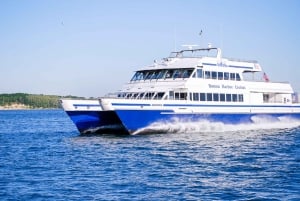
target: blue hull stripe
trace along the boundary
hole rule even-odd
[[[226,113],[211,114],[199,113],[191,113],[187,114],[183,113],[179,114],[173,113],[161,110],[115,110],[122,123],[130,133],[142,128],[145,128],[153,123],[159,122],[166,123],[174,122],[174,119],[181,121],[196,122],[200,120],[207,120],[211,122],[220,122],[226,124],[252,123],[252,116],[266,116],[272,117],[276,120],[279,121],[278,117],[286,116],[288,117],[300,119],[300,113],[292,114],[293,113],[268,114],[238,113],[239,114],[233,113],[228,114]]]
[[[157,122],[167,123],[174,122],[174,118],[175,119],[180,122],[181,121],[196,122],[200,120],[206,120],[212,122],[220,122],[226,124],[253,123],[251,117],[256,116],[265,116],[272,117],[275,121],[279,121],[278,117],[282,117],[284,116],[293,118],[300,119],[300,113],[290,113],[270,114],[234,113],[220,113],[216,114],[196,113],[174,113],[173,110],[117,110],[115,111],[67,111],[67,113],[76,126],[78,130],[82,133],[92,132],[101,133],[105,133],[124,134],[132,133],[140,129],[145,128],[150,125]]]

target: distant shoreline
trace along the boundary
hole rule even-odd
[[[14,104],[10,105],[0,106],[0,110],[32,110],[47,109],[60,109],[58,108],[45,108],[41,107],[39,108],[35,107],[31,107],[27,105],[21,104]]]
[[[64,98],[79,99],[84,99],[84,97],[78,97],[69,95],[69,96],[48,95],[42,94],[37,94],[17,93],[14,93],[10,94],[0,94],[0,110],[21,110],[42,109],[57,109],[61,108],[60,101],[60,99]]]

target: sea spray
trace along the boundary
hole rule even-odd
[[[276,118],[266,115],[258,115],[251,117],[252,123],[231,124],[225,124],[221,122],[214,122],[207,120],[199,120],[197,121],[189,119],[184,120],[175,118],[168,122],[163,121],[154,123],[144,128],[139,129],[132,134],[133,135],[144,133],[192,133],[215,132],[222,132],[255,130],[268,129],[272,129],[291,128],[300,126],[300,120],[294,119],[287,116]]]

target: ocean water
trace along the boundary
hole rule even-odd
[[[30,110],[28,111],[0,111],[0,200],[296,200],[300,200],[300,122],[285,121],[276,124],[259,120],[257,124],[251,125],[226,126],[204,122],[196,129],[189,129],[189,125],[172,125],[177,128],[176,133],[126,136],[108,135],[81,136],[63,110]]]

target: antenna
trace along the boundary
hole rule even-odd
[[[200,39],[202,36],[203,30],[201,28],[201,32],[200,30],[199,34]],[[200,45],[202,44],[200,43],[199,43]]]

